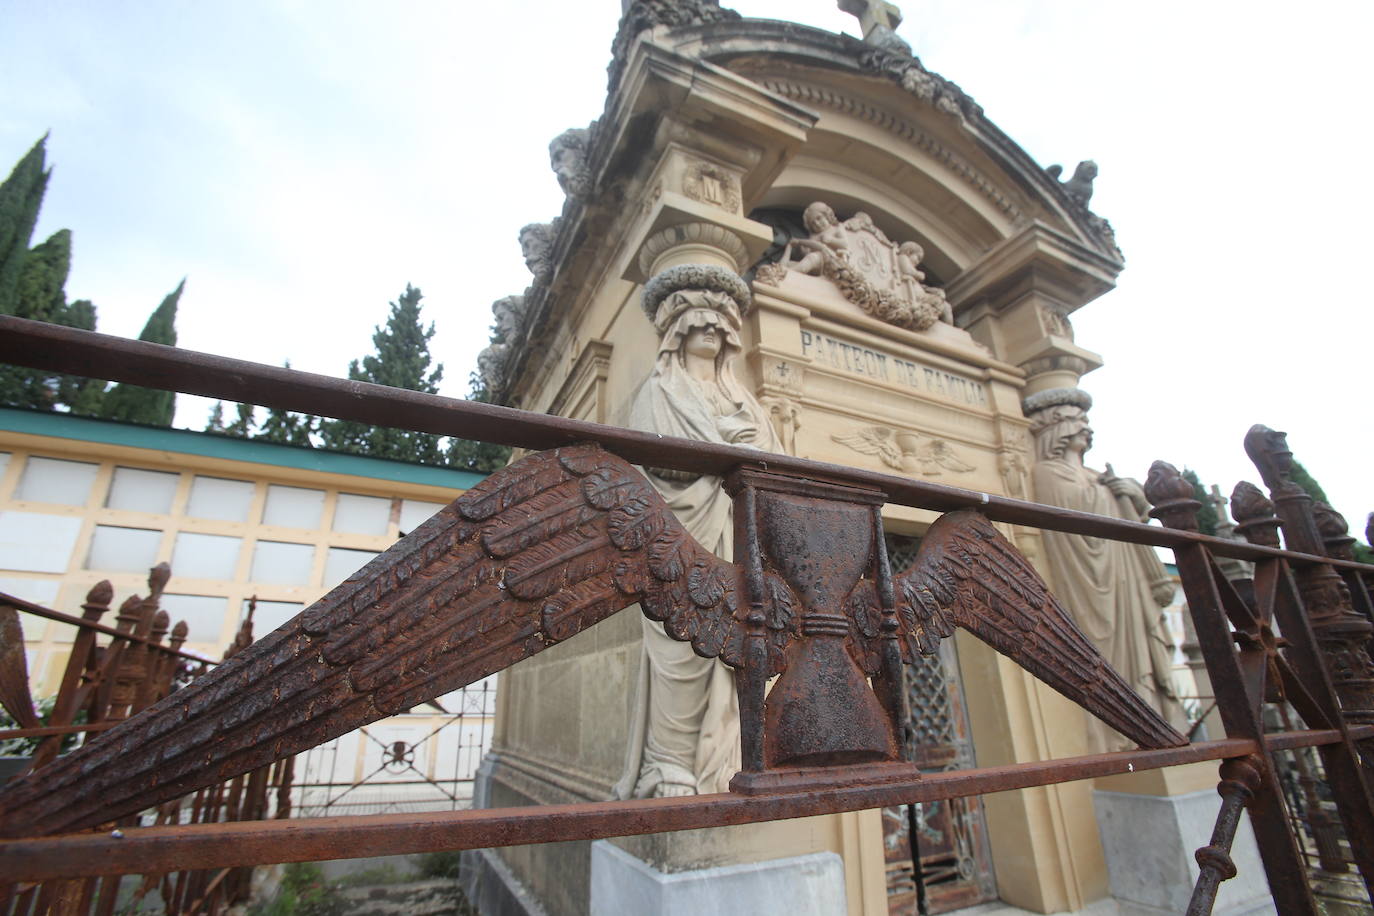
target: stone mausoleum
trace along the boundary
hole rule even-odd
[[[552,414],[743,444],[1032,500],[1039,431],[1061,421],[1075,423],[1081,457],[1087,400],[1077,383],[1102,360],[1073,339],[1072,314],[1112,288],[1123,263],[1109,224],[1089,208],[1096,165],[1081,162],[1070,178],[1036,163],[954,83],[926,69],[894,31],[901,15],[890,3],[840,0],[862,23],[863,40],[787,22],[745,19],[707,0],[633,0],[614,40],[606,107],[599,120],[556,137],[549,152],[567,201],[556,219],[520,231],[532,285],[494,304],[498,331],[480,369],[498,402]],[[1032,912],[1178,912],[1176,895],[1187,901],[1189,856],[1216,810],[1214,771],[1184,768],[1105,783],[1074,783],[923,806],[915,820],[920,873],[915,872],[906,810],[870,811],[736,828],[482,852],[471,857],[468,884],[483,912],[614,913],[684,912],[913,913],[918,878],[935,913],[999,900]],[[716,719],[718,663],[664,662],[639,614],[628,611],[502,674],[496,735],[476,788],[478,805],[507,806],[724,790],[716,774],[730,770],[730,723]],[[914,759],[928,770],[1013,763],[1089,753],[1087,714],[963,631],[935,659],[909,671]],[[888,505],[884,515],[892,564],[907,564],[935,513]],[[1040,531],[1006,529],[1057,588]],[[686,495],[693,483],[648,471],[661,492]],[[710,496],[672,502],[679,515],[712,513]],[[1251,912],[1243,900],[1223,896],[1217,912]],[[1154,863],[1141,867],[1135,846],[1148,835]],[[690,382],[692,356],[700,350],[706,374]],[[1264,888],[1227,888],[1227,895],[1264,895]]]

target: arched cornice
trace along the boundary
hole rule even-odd
[[[794,79],[766,77],[758,81],[772,92],[806,105],[827,107],[868,121],[913,144],[943,164],[986,198],[1016,225],[1024,224],[1028,219],[1016,203],[1000,192],[996,184],[966,159],[915,124],[888,111],[831,88],[810,84]]]
[[[842,112],[868,121],[901,137],[943,163],[961,180],[971,185],[1018,226],[1037,220],[1056,226],[1113,261],[1122,260],[1109,223],[1070,198],[1058,182],[985,115],[981,107],[956,84],[926,69],[915,56],[874,47],[855,38],[789,22],[742,18],[653,29],[651,40],[684,54],[722,66],[796,102]],[[901,90],[903,101],[889,104],[882,98],[892,90],[848,94],[827,85],[826,71],[878,82]],[[945,127],[965,133],[975,151],[972,156],[960,153],[937,136]],[[988,157],[986,167],[974,164],[979,155]],[[930,130],[918,123],[929,119]],[[819,71],[808,77],[805,70]]]

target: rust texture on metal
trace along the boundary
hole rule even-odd
[[[1314,564],[1294,570],[1312,628],[1323,650],[1346,720],[1361,723],[1374,722],[1374,664],[1366,647],[1374,628],[1368,620],[1354,610],[1350,591],[1344,578],[1331,564]],[[1293,457],[1284,434],[1257,424],[1245,436],[1245,448],[1269,489],[1287,546],[1309,553],[1324,554],[1327,549],[1313,513],[1313,499],[1291,477]]]
[[[82,608],[100,607],[94,618],[89,610],[81,616],[75,616],[0,592],[0,604],[34,616],[70,625],[81,631],[118,637],[124,641],[152,644],[151,639],[126,632],[98,623],[99,616],[107,610],[111,597],[105,597],[102,603],[92,606],[89,601]],[[169,644],[163,648],[163,652],[194,663],[212,666],[219,662],[180,649],[178,644]],[[108,581],[103,580],[95,588],[95,592],[110,587]],[[175,627],[172,634],[175,640]]]
[[[1220,571],[1204,546],[1195,545],[1175,551],[1176,562],[1200,646],[1211,677],[1222,722],[1228,737],[1244,737],[1260,742],[1264,733],[1261,715],[1272,660],[1263,644],[1253,640],[1238,651],[1232,627],[1242,631],[1259,631],[1264,625]],[[1298,838],[1293,833],[1284,804],[1282,790],[1270,761],[1265,760],[1248,810],[1267,875],[1303,875],[1303,862]],[[1153,464],[1143,490],[1153,506],[1151,514],[1169,528],[1187,530],[1197,529],[1196,510],[1201,506],[1192,496],[1192,487],[1170,463],[1158,461]],[[1271,888],[1277,905],[1285,913],[1316,914],[1316,904],[1305,879],[1281,881]]]
[[[0,361],[27,366],[354,421],[541,450],[593,440],[633,464],[721,476],[760,459],[757,450],[679,438],[326,376],[7,316],[0,316]],[[1191,532],[1161,530],[1157,527],[914,479],[780,454],[767,455],[768,468],[880,490],[891,503],[942,511],[976,507],[991,520],[1170,548],[1190,543],[1204,543],[1217,555],[1247,560],[1286,555],[1295,563],[1320,562],[1324,557],[1267,549]]]
[[[85,733],[89,742],[99,733],[116,728],[209,667],[210,661],[180,651],[189,633],[184,620],[174,626],[158,604],[172,572],[165,563],[150,569],[148,595],[132,595],[120,605],[114,628],[99,623],[115,596],[109,581],[100,582],[87,593],[81,618],[1,595],[0,608],[17,615],[5,637],[22,641],[22,629],[17,619],[19,612],[72,624],[77,630],[47,725],[4,730],[0,737],[40,739],[29,767],[40,780],[60,750],[64,736]],[[262,769],[226,784],[209,785],[190,798],[171,800],[150,813],[113,819],[106,826],[121,830],[149,821],[163,825],[263,818],[268,812],[269,784],[289,793],[291,760],[286,760],[270,774]],[[218,912],[222,906],[246,899],[251,876],[249,868],[226,869],[215,875],[180,869],[173,864],[153,872],[143,870],[143,879],[132,894],[135,901],[158,889],[167,913]],[[119,881],[82,876],[82,880],[60,880],[0,888],[0,912],[112,913],[121,899]],[[0,675],[12,680],[14,669],[9,653],[0,653]],[[246,622],[235,645],[251,643],[251,622]],[[101,634],[113,637],[105,644],[98,644]]]
[[[1368,883],[1374,878],[1374,808],[1357,744],[1374,744],[1374,670],[1368,654],[1367,594],[1351,585],[1371,570],[1348,559],[1334,520],[1319,520],[1289,474],[1292,459],[1282,435],[1258,426],[1245,441],[1278,505],[1275,520],[1262,494],[1238,491],[1234,508],[1248,544],[1198,534],[1191,487],[1171,465],[1156,463],[1145,488],[1164,529],[868,471],[351,382],[0,316],[0,360],[369,423],[544,449],[484,481],[290,622],[255,644],[238,638],[223,666],[168,695],[167,620],[155,610],[162,583],[120,608],[110,647],[92,643],[112,595],[94,596],[68,672],[79,708],[94,702],[101,722],[128,720],[0,791],[0,835],[31,838],[0,842],[0,882],[193,869],[198,876],[163,893],[191,908],[239,880],[225,870],[255,863],[574,840],[753,822],[981,794],[1203,760],[1246,757],[1223,773],[1224,816],[1212,845],[1221,851],[1245,802],[1277,906],[1283,913],[1316,913],[1300,842],[1286,809],[1272,755],[1280,749],[1317,745],[1356,864]],[[265,821],[265,786],[289,784],[292,754],[482,678],[580,632],[636,601],[675,638],[734,667],[741,703],[743,769],[726,795],[400,817]],[[1112,672],[994,521],[1172,548],[1228,739],[1189,745]],[[899,757],[898,727],[906,720],[901,665],[934,651],[956,626],[964,627],[1143,746],[1139,751],[926,775]],[[723,476],[734,497],[738,565],[721,561],[690,537],[631,463]],[[945,513],[929,530],[912,569],[896,577],[887,569],[880,508],[888,501]],[[168,826],[41,839],[32,836],[126,822],[155,807]],[[88,879],[25,888],[36,906],[96,893]],[[1264,704],[1291,704],[1309,730],[1265,736]],[[1232,584],[1218,569],[1216,556],[1254,561],[1254,579]],[[248,822],[179,824],[189,794],[193,821],[245,816]],[[1221,854],[1206,854],[1210,882],[1228,871]]]
[[[1187,911],[1187,916],[1204,916],[1211,913],[1220,882],[1236,877],[1237,868],[1230,854],[1242,811],[1252,798],[1261,781],[1261,763],[1253,757],[1228,759],[1221,766],[1221,781],[1217,787],[1222,802],[1209,844],[1196,850],[1195,856],[1200,872]]]
[[[1315,523],[1329,557],[1344,561],[1353,561],[1356,539],[1350,535],[1347,521],[1341,514],[1324,502],[1314,500],[1312,508]],[[1349,592],[1354,613],[1374,625],[1374,601],[1370,589],[1370,576],[1374,576],[1374,571],[1361,572],[1350,568],[1338,568],[1337,572],[1344,581]]]
[[[736,570],[693,541],[644,478],[627,463],[592,445],[533,455],[474,488],[280,629],[234,654],[214,672],[197,680],[144,715],[63,759],[43,773],[0,789],[0,832],[7,836],[78,829],[121,817],[247,772],[476,681],[562,640],[636,601],[675,637],[690,641],[697,653],[739,665],[743,637],[733,618],[739,590]],[[768,658],[769,671],[780,671],[782,643],[775,641]]]
[[[637,469],[593,444],[530,455],[484,481],[279,630],[252,647],[236,640],[221,667],[139,718],[33,777],[0,790],[0,835],[74,830],[122,817],[248,772],[481,679],[573,635],[636,602],[674,638],[745,673],[740,679],[749,728],[762,728],[762,768],[740,773],[733,786],[741,792],[775,791],[788,785],[904,779],[909,770],[897,760],[902,716],[900,662],[934,652],[959,624],[1147,748],[1187,744],[1102,659],[1018,551],[975,511],[949,512],[933,526],[911,571],[892,582],[881,547],[881,492],[747,468],[732,475],[732,486],[752,511],[748,571],[719,559],[692,538]],[[108,718],[120,718],[155,695],[135,688],[150,662],[135,644],[115,668]],[[166,627],[165,615],[147,623],[164,578],[142,602],[126,602],[118,619],[121,631]],[[766,698],[754,691],[773,676],[781,676]]]
[[[0,705],[13,721],[17,723],[24,729],[34,729],[41,726],[29,688],[29,673],[24,647],[23,630],[16,609],[0,602]]]
[[[1262,709],[1266,702],[1292,704],[1310,728],[1348,729],[1333,682],[1303,608],[1303,597],[1284,559],[1258,560],[1253,579],[1231,583],[1201,546],[1175,551],[1179,571],[1228,737],[1257,737],[1263,734]],[[1248,806],[1273,892],[1283,912],[1315,912],[1300,843],[1285,808],[1272,756],[1259,757],[1259,780]],[[1352,740],[1322,750],[1322,757],[1337,797],[1337,804],[1358,859],[1368,889],[1374,897],[1374,804]],[[1192,499],[1192,487],[1169,463],[1155,462],[1144,488],[1154,507],[1151,513],[1169,527],[1194,528],[1198,503]],[[1279,522],[1272,517],[1272,504],[1250,485],[1236,488],[1232,504],[1241,533],[1261,541],[1276,539]]]
[[[82,875],[118,874],[165,868],[206,869],[239,865],[355,857],[363,850],[374,856],[593,839],[769,821],[998,792],[1254,754],[1260,743],[1244,739],[1223,739],[1174,748],[1132,751],[930,774],[911,767],[906,781],[874,785],[834,785],[821,792],[809,789],[751,796],[735,793],[608,802],[465,810],[436,813],[330,817],[211,825],[125,829],[119,839],[102,832],[0,841],[0,882]],[[1297,731],[1267,738],[1269,750],[1340,742],[1340,731]],[[1374,726],[1357,733],[1374,735]]]
[[[1365,616],[1354,611],[1345,577],[1327,565],[1302,565],[1291,570],[1280,559],[1256,563],[1253,585],[1254,601],[1261,610],[1269,609],[1287,640],[1282,655],[1297,669],[1298,679],[1312,691],[1309,696],[1292,690],[1285,697],[1307,724],[1344,726],[1370,721],[1371,668],[1366,639],[1371,630]],[[1374,826],[1370,823],[1373,746],[1368,740],[1321,749],[1320,762],[1348,844],[1341,844],[1321,804],[1306,806],[1303,825],[1315,838],[1319,867],[1342,872],[1337,850],[1345,845],[1374,897]],[[1267,544],[1276,543],[1281,529],[1288,545],[1316,545],[1323,536],[1313,502],[1291,479],[1292,456],[1284,434],[1257,425],[1247,434],[1245,447],[1275,499],[1271,500],[1248,482],[1236,486],[1238,528],[1251,540]]]

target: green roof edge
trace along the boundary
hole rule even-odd
[[[483,480],[486,475],[470,471],[434,467],[305,447],[245,439],[185,429],[172,429],[53,413],[0,407],[0,429],[20,433],[164,451],[281,467],[457,489],[469,489]]]

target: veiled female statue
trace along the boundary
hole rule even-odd
[[[1151,546],[1047,530],[1042,532],[1051,578],[1062,601],[1073,613],[1079,626],[1126,682],[1177,728],[1187,724],[1171,678],[1173,645],[1161,612],[1172,600],[1173,584]],[[1105,473],[1085,467],[1083,457],[1093,441],[1087,415],[1092,399],[1079,389],[1054,389],[1026,399],[1036,443],[1036,463],[1032,473],[1036,500],[1050,505],[1134,521],[1148,521],[1148,504],[1138,481],[1114,475],[1109,464]],[[1129,749],[1135,745],[1091,716],[1088,720],[1089,753]]]
[[[660,273],[645,289],[644,307],[661,336],[654,368],[632,398],[627,425],[643,430],[691,439],[781,451],[766,411],[735,377],[734,364],[741,353],[740,322],[751,301],[747,286],[738,277],[722,269],[686,265]],[[644,649],[632,715],[626,767],[614,793],[620,798],[685,795],[724,792],[740,764],[738,705],[732,671],[717,660],[697,657],[690,644],[668,638],[662,624],[641,616]],[[732,559],[732,505],[719,477],[648,468],[647,476],[693,537],[724,559]]]

